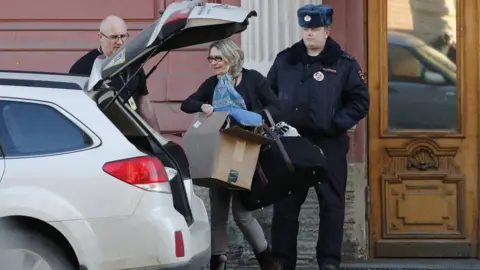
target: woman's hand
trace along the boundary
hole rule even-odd
[[[201,107],[202,112],[206,114],[208,115],[206,116],[210,116],[213,113],[214,109],[212,105],[208,104],[203,104]]]

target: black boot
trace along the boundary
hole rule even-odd
[[[261,270],[277,270],[281,269],[279,267],[275,261],[271,253],[269,248],[266,249],[266,250],[260,253],[256,254],[256,257],[259,263],[260,267]]]
[[[213,255],[211,256],[210,265],[210,270],[224,270],[226,269],[227,257],[226,255]]]

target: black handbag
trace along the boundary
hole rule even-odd
[[[301,137],[279,137],[266,126],[264,130],[274,138],[272,142],[262,145],[259,156],[257,166],[250,191],[239,191],[239,199],[247,210],[251,211],[271,205],[280,200],[286,197],[293,192],[307,189],[319,183],[327,175],[327,166],[326,159],[321,149],[312,143],[308,139]],[[264,111],[272,127],[275,124],[268,110]]]

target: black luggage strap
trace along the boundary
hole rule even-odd
[[[268,185],[268,180],[265,174],[264,173],[262,168],[260,164],[257,161],[257,172],[264,186]]]
[[[275,123],[269,111],[267,110],[269,109],[263,109],[264,112],[267,118],[267,119],[272,127],[275,126]]]
[[[269,127],[265,125],[264,128],[267,133],[272,137],[278,146],[279,149],[290,172],[292,173],[296,170],[295,169],[289,157],[288,153],[287,153],[283,144],[277,134],[274,133]],[[271,115],[267,109],[263,109],[272,127],[276,125],[272,118]]]

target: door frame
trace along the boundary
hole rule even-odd
[[[364,0],[366,22],[365,41],[368,82],[370,97],[370,108],[368,120],[367,138],[368,152],[367,158],[368,178],[367,216],[368,230],[368,252],[370,259],[375,257],[375,245],[382,235],[382,199],[379,188],[372,189],[372,177],[376,177],[378,173],[371,173],[371,166],[375,160],[384,149],[379,148],[377,142],[384,138],[396,138],[400,133],[388,133],[388,118],[380,116],[388,114],[386,91],[380,91],[388,85],[388,77],[384,75],[388,67],[387,56],[387,0]],[[476,89],[478,94],[480,83],[479,69],[480,63],[480,25],[480,2],[476,0],[457,0],[457,18],[464,18],[457,21],[457,36],[463,36],[457,39],[457,64],[459,72],[457,74],[457,89],[462,89],[459,93],[457,104],[458,131],[447,134],[443,131],[401,131],[399,136],[415,138],[421,137],[434,138],[444,137],[461,139],[467,136],[465,126],[465,115],[469,113],[475,113],[480,120],[480,94],[476,95],[478,99],[476,111],[467,110],[464,89]],[[480,215],[478,215],[474,229],[476,233],[475,243],[476,257],[480,259],[480,233],[479,229]],[[480,209],[480,200],[477,201],[477,214]],[[478,143],[477,156],[480,156],[480,145]],[[480,194],[480,185],[477,183],[477,194]],[[480,125],[478,125],[478,134],[480,134]],[[480,159],[478,165],[480,169]],[[472,72],[463,72],[468,70]]]

